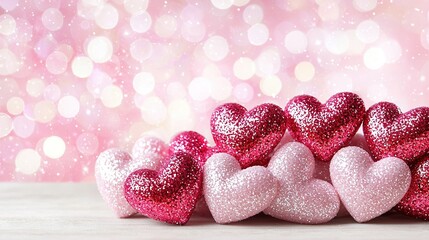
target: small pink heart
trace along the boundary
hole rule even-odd
[[[119,217],[128,217],[138,212],[129,205],[124,196],[124,183],[129,174],[135,170],[142,168],[157,170],[162,163],[163,159],[167,157],[168,146],[161,140],[153,137],[143,137],[136,142],[133,148],[133,152],[132,156],[126,152],[118,149],[109,149],[101,153],[98,157],[95,166],[95,176],[99,192],[104,200],[115,213]]]
[[[237,158],[242,168],[257,165],[267,165],[270,155],[281,140],[285,132],[286,128],[285,116],[281,108],[273,104],[265,103],[247,111],[245,107],[235,103],[230,103],[217,107],[214,111],[211,117],[211,131],[216,144],[215,151],[227,153]]]
[[[204,180],[203,184],[205,199],[208,206],[213,217],[217,223],[227,223],[239,221],[248,218],[257,214],[266,209],[277,194],[278,184],[272,175],[265,167],[259,166],[255,166],[242,170],[238,161],[231,155],[224,153],[218,153],[211,156],[207,161],[204,167]]]
[[[315,171],[314,172],[314,176],[319,179],[321,179],[327,181],[331,183],[330,173],[329,170],[330,162],[318,161],[316,161]],[[359,147],[365,150],[365,151],[369,151],[368,148],[366,141],[364,137],[361,133],[357,133],[352,139],[349,145],[350,146],[354,146]]]
[[[332,184],[332,183],[329,170],[330,162],[318,161],[316,161],[315,169],[314,173],[314,177],[319,179],[324,180]],[[366,141],[362,133],[357,133],[353,138],[350,143],[349,146],[356,146],[368,151],[368,147]],[[343,217],[351,215],[347,212],[347,210],[342,203],[341,203],[339,211],[337,215],[337,217]]]
[[[326,161],[330,161],[333,155],[341,148],[348,145],[350,141],[358,130],[362,122],[365,112],[364,102],[359,96],[353,93],[344,92],[333,95],[325,104],[321,104],[317,99],[311,96],[305,95],[295,97],[288,102],[285,108],[285,112],[288,130],[294,139],[306,145],[313,153],[317,160]]]
[[[364,133],[373,157],[377,160],[385,157],[392,156],[400,158],[410,164],[424,155],[429,152],[429,107],[423,107],[417,108],[401,114],[401,111],[395,104],[387,102],[381,102],[372,106],[368,109],[364,119],[363,126]]]
[[[330,166],[330,173],[333,184],[346,208],[353,218],[358,222],[365,222],[383,214],[391,209],[400,201],[407,191],[410,185],[411,179],[410,169],[404,161],[398,158],[392,157],[388,157],[375,162],[371,158],[368,152],[358,147],[346,147],[337,152],[331,161]]]
[[[161,140],[157,138],[148,136],[143,137],[136,141],[132,150],[132,155],[118,149],[110,149],[101,153],[97,159],[95,167],[95,175],[98,188],[101,195],[104,200],[108,205],[115,212],[118,217],[128,217],[138,212],[131,207],[124,197],[124,183],[129,174],[138,169],[148,169],[157,171],[164,165],[168,164],[168,157],[178,152],[185,152],[196,158],[201,167],[211,153],[211,149],[204,137],[197,133],[192,131],[188,131],[177,134],[170,142],[170,146],[168,146]]]
[[[304,145],[297,142],[291,142],[278,149],[274,154],[268,166],[268,170],[273,174],[280,184],[279,194],[270,205],[269,207],[264,210],[264,213],[283,220],[299,223],[310,224],[315,224],[327,222],[334,218],[337,214],[340,206],[340,201],[334,188],[329,182],[314,178],[315,161],[312,152]]]

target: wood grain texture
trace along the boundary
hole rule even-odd
[[[389,214],[364,224],[358,224],[349,217],[336,219],[328,224],[320,225],[299,225],[277,220],[267,216],[261,215],[252,218],[235,224],[223,225],[216,224],[209,216],[193,216],[187,226],[176,226],[164,224],[141,216],[125,219],[117,219],[105,205],[98,193],[95,184],[89,183],[0,183],[0,239],[134,239],[223,239],[357,239],[428,239],[429,233],[429,223],[410,218],[397,214]]]

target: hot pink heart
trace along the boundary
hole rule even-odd
[[[142,169],[135,171],[129,175],[124,184],[125,197],[129,204],[139,212],[153,219],[173,224],[186,224],[190,218],[197,203],[202,193],[202,169],[198,161],[188,154],[183,152],[179,152],[172,155],[165,166],[159,171],[147,169]]]
[[[387,157],[375,163],[371,158],[369,153],[358,147],[346,147],[337,152],[331,161],[330,166],[330,173],[332,182],[340,197],[344,205],[353,218],[358,222],[366,222],[388,211],[400,201],[409,188],[411,179],[410,169],[404,161],[398,158],[392,157]]]
[[[372,154],[376,160],[386,157],[391,156],[397,157],[402,159],[408,163],[411,163],[422,156],[429,151],[429,108],[425,107],[417,108],[402,114],[400,110],[395,104],[386,102],[380,102],[369,108],[364,119],[363,127],[365,136]]]
[[[237,158],[242,168],[246,168],[250,166],[259,165],[267,165],[269,160],[269,156],[281,140],[286,128],[284,113],[281,108],[273,104],[263,104],[256,107],[249,111],[241,105],[234,103],[229,103],[218,107],[214,111],[211,117],[211,131],[216,144],[215,151],[227,153]]]
[[[194,156],[202,166],[206,159],[211,153],[211,148],[209,147],[205,138],[196,132],[189,131],[180,133],[173,138],[170,143],[170,147],[165,144],[162,140],[154,137],[143,137],[136,141],[132,151],[132,155],[118,149],[110,149],[101,153],[97,159],[95,167],[95,175],[98,188],[102,197],[111,209],[115,212],[118,217],[128,217],[138,212],[129,205],[124,196],[124,182],[130,173],[138,169],[143,169],[159,170],[163,164],[167,164],[168,157],[177,152],[186,152]]]
[[[325,161],[330,161],[333,155],[340,149],[349,143],[361,125],[365,112],[364,104],[361,98],[356,94],[347,92],[343,92],[332,96],[325,104],[321,104],[317,99],[311,96],[305,95],[295,97],[289,101],[285,108],[286,119],[288,129],[293,138],[307,146],[313,153],[318,160]]]
[[[95,176],[99,192],[104,200],[115,213],[119,217],[128,217],[138,212],[129,205],[124,196],[124,190],[123,185],[125,180],[130,173],[137,169],[144,168],[157,170],[162,163],[163,159],[167,157],[167,152],[168,148],[166,144],[159,139],[152,137],[144,137],[139,139],[134,146],[132,156],[126,152],[118,149],[109,149],[101,153],[98,157],[95,166]]]
[[[204,193],[206,202],[214,219],[218,223],[227,223],[239,221],[248,218],[257,214],[264,210],[271,202],[277,194],[278,183],[269,171],[265,167],[259,166],[255,166],[242,170],[238,161],[231,155],[224,153],[218,153],[211,156],[207,161],[204,167]]]
[[[408,191],[396,208],[399,211],[407,215],[422,219],[429,221],[429,156],[425,156],[417,162],[411,166],[412,181],[410,187]]]
[[[340,201],[334,188],[329,182],[314,178],[315,161],[312,152],[304,145],[297,142],[293,142],[285,145],[278,149],[274,154],[268,166],[268,170],[276,177],[280,184],[279,193],[269,207],[264,210],[264,213],[283,220],[300,223],[309,224],[315,224],[327,222],[334,218],[338,213],[340,205]]]

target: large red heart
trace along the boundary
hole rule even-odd
[[[172,155],[168,164],[158,172],[150,169],[143,169],[135,171],[128,176],[125,182],[124,187],[125,198],[131,206],[141,213],[153,219],[173,224],[186,224],[191,216],[198,200],[202,194],[202,180],[203,178],[202,169],[197,160],[187,153],[180,152]]]
[[[399,211],[407,215],[426,220],[429,220],[429,155],[420,160],[413,166],[411,168],[411,173],[412,177],[411,184],[408,191],[396,208]]]
[[[385,157],[392,156],[400,158],[409,163],[421,157],[429,151],[429,108],[425,107],[417,108],[402,114],[401,111],[395,104],[387,102],[380,102],[369,108],[365,116],[363,126],[364,134],[370,150],[374,158],[378,160]]]
[[[215,151],[228,153],[236,158],[239,162],[242,168],[246,168],[255,165],[267,165],[269,160],[269,156],[281,140],[284,134],[286,127],[284,114],[281,108],[276,105],[267,103],[258,106],[248,111],[241,105],[234,103],[230,103],[219,106],[215,109],[211,117],[211,131],[216,144]]]
[[[295,140],[300,142],[307,146],[313,153],[318,160],[326,161],[330,161],[334,154],[343,147],[347,146],[359,128],[362,122],[365,113],[365,109],[363,101],[359,96],[353,93],[343,92],[332,96],[325,104],[321,104],[316,98],[307,95],[303,95],[295,97],[289,101],[285,108],[286,121],[288,129],[291,135]]]

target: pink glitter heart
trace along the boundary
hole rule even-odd
[[[315,164],[314,177],[319,179],[324,180],[330,183],[332,183],[329,170],[330,162],[316,161],[315,160]],[[365,151],[369,151],[368,148],[366,141],[364,137],[361,133],[357,133],[353,138],[350,143],[349,146],[356,146],[361,148],[365,150]],[[341,203],[339,211],[337,215],[337,217],[343,217],[351,215],[347,212],[347,210],[342,203]]]
[[[363,127],[365,136],[372,154],[376,160],[386,157],[391,156],[397,157],[402,159],[408,163],[411,163],[422,156],[429,151],[429,108],[425,107],[417,108],[402,114],[400,110],[395,104],[387,102],[380,102],[369,108],[364,119]]]
[[[358,147],[346,147],[337,152],[331,161],[330,166],[330,173],[332,182],[340,197],[344,205],[353,218],[358,222],[366,222],[388,211],[400,201],[407,191],[410,185],[411,177],[410,169],[404,161],[395,157],[387,157],[375,163],[371,158],[369,153]]]
[[[272,175],[265,167],[259,166],[255,166],[242,170],[238,161],[231,155],[224,153],[217,153],[210,157],[207,161],[204,167],[204,189],[205,199],[208,206],[213,217],[217,223],[227,223],[239,221],[248,218],[257,214],[266,209],[277,194],[278,184]]]
[[[159,170],[164,165],[169,163],[165,161],[170,156],[178,152],[185,152],[195,157],[200,164],[202,166],[211,153],[211,149],[208,145],[207,141],[204,137],[197,133],[192,131],[188,131],[177,134],[170,142],[170,146],[168,146],[160,139],[153,137],[143,137],[136,141],[133,148],[131,156],[127,153],[118,149],[110,149],[101,153],[96,162],[95,169],[95,175],[99,191],[102,197],[109,206],[115,212],[118,217],[128,217],[138,212],[129,205],[124,196],[124,182],[130,173],[138,169],[144,169]]]
[[[148,169],[140,169],[130,174],[124,183],[125,197],[129,204],[141,213],[153,219],[173,224],[186,224],[191,216],[199,198],[202,193],[202,178],[203,180],[202,170],[197,159],[186,153],[180,152],[172,155],[168,164],[163,167],[159,172]]]
[[[119,217],[127,217],[137,213],[136,210],[129,205],[124,196],[124,190],[123,185],[125,180],[130,173],[137,169],[144,168],[156,170],[159,168],[162,163],[163,159],[167,157],[168,146],[161,140],[153,137],[143,137],[136,142],[133,148],[132,155],[118,149],[109,149],[101,153],[97,159],[95,166],[95,176],[99,192],[104,200],[115,213]]]
[[[396,208],[399,211],[407,215],[426,220],[429,220],[429,156],[425,156],[425,157],[421,159],[415,164],[411,168],[412,179],[410,187],[408,191]]]
[[[215,151],[227,153],[237,158],[242,168],[246,168],[250,166],[259,165],[267,165],[269,160],[269,156],[281,140],[286,128],[284,113],[281,108],[273,104],[263,104],[256,107],[249,111],[241,105],[234,103],[230,103],[217,107],[214,111],[211,117],[211,131],[216,144]]]
[[[330,161],[333,155],[340,149],[349,143],[361,125],[365,112],[364,104],[361,98],[356,94],[347,92],[343,92],[332,96],[325,104],[321,104],[316,98],[307,95],[303,95],[295,97],[289,101],[285,108],[286,119],[289,132],[293,138],[307,146],[313,153],[316,159],[323,161]]]
[[[169,146],[169,155],[179,152],[185,152],[197,159],[202,167],[209,156],[210,157],[213,152],[212,148],[208,146],[208,142],[205,137],[198,133],[193,131],[186,131],[178,134],[171,139]]]
[[[304,145],[297,142],[293,142],[285,145],[278,149],[274,154],[268,166],[268,170],[276,177],[280,184],[279,194],[274,200],[268,208],[264,210],[264,213],[283,220],[299,223],[310,224],[315,224],[327,222],[334,218],[338,213],[340,205],[340,201],[334,187],[326,181],[314,178],[315,161],[312,152]]]

